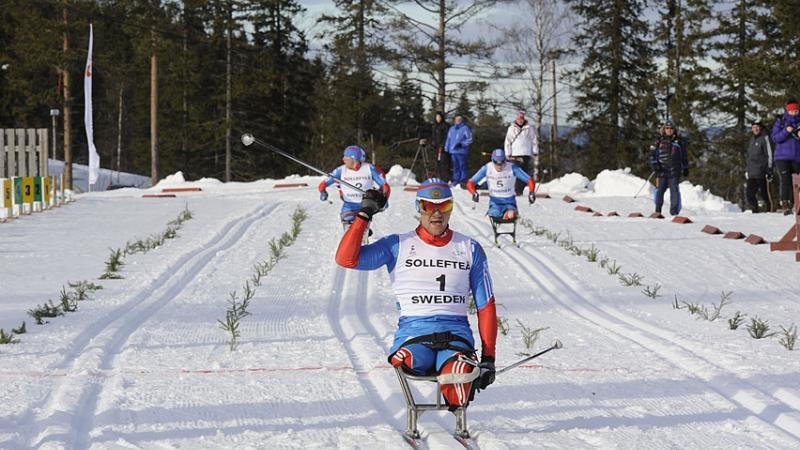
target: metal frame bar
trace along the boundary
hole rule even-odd
[[[398,367],[394,367],[407,405],[407,426],[406,433],[413,438],[421,438],[417,426],[417,422],[420,415],[426,411],[449,411],[449,406],[443,403],[443,397],[441,392],[441,388],[436,376],[420,376],[409,374]],[[418,404],[415,401],[408,380],[434,382],[436,383],[436,403]],[[456,418],[455,434],[460,437],[465,438],[470,438],[468,430],[466,411],[468,405],[457,407],[453,412]]]

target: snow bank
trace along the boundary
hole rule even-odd
[[[419,184],[416,178],[416,175],[408,169],[403,168],[401,165],[393,165],[390,169],[386,174],[386,178],[388,183],[393,186],[399,185],[403,185],[405,183],[415,185]]]
[[[637,195],[643,198],[651,198],[656,186],[652,183],[646,183],[645,179],[632,174],[630,168],[611,170],[604,170],[598,174],[595,180],[591,181],[583,175],[576,173],[571,173],[550,182],[542,184],[540,188],[541,192],[565,194],[572,196],[579,195],[584,198],[615,197],[628,197],[632,198]],[[721,211],[740,212],[740,207],[704,189],[702,185],[694,185],[688,180],[680,183],[681,199],[683,208],[695,211],[717,212]],[[669,203],[669,192],[664,202]]]
[[[589,191],[590,181],[588,178],[578,173],[570,173],[552,181],[540,185],[539,191],[545,193],[560,193],[572,195],[580,193],[584,193]]]

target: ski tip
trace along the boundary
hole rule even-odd
[[[563,346],[562,342],[558,339],[554,339],[552,343],[552,347],[555,349],[559,349],[563,348]]]

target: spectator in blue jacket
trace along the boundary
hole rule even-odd
[[[679,214],[682,207],[679,186],[681,176],[688,176],[688,157],[685,150],[678,139],[674,124],[670,121],[666,121],[661,128],[661,134],[657,141],[650,147],[651,151],[650,163],[657,177],[656,191],[654,196],[655,212],[660,214],[663,205],[664,197],[667,187],[670,191],[670,214],[674,216]]]
[[[449,153],[451,157],[453,174],[451,182],[453,186],[460,184],[465,188],[468,177],[467,158],[470,144],[472,143],[472,130],[466,123],[462,115],[456,115],[454,119],[454,123],[448,131],[447,139],[445,145],[445,151]]]
[[[776,119],[772,132],[772,138],[776,146],[774,153],[774,165],[779,174],[779,187],[780,209],[786,216],[791,212],[790,204],[792,197],[792,173],[800,173],[800,140],[797,134],[800,127],[800,103],[791,97],[786,103],[784,114]]]

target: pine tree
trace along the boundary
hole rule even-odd
[[[581,20],[576,34],[573,39],[574,47],[585,50],[581,67],[570,74],[577,89],[575,100],[577,107],[569,117],[579,125],[576,131],[586,137],[581,169],[586,176],[592,177],[603,169],[630,166],[646,172],[646,158],[644,154],[656,125],[656,100],[654,96],[652,83],[654,67],[650,45],[647,39],[648,26],[643,17],[645,2],[641,0],[568,0],[568,4]]]
[[[483,38],[467,39],[462,32],[475,17],[498,3],[494,0],[473,0],[467,1],[445,0],[417,0],[413,2],[419,7],[416,15],[407,14],[394,5],[406,2],[400,0],[386,2],[393,18],[391,26],[395,34],[392,50],[384,52],[384,56],[417,75],[413,79],[429,90],[428,96],[435,97],[435,110],[447,112],[446,102],[455,99],[461,92],[476,93],[488,84],[482,80],[497,77],[500,71],[491,58],[499,42],[491,42]],[[452,79],[456,73],[463,76],[466,72],[471,79],[456,81]],[[466,65],[455,60],[470,60]]]

